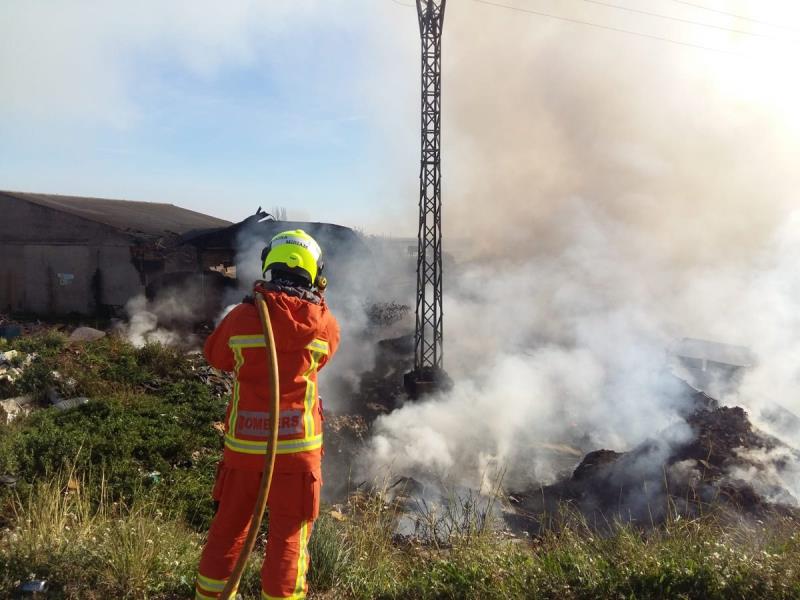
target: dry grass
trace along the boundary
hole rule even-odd
[[[724,599],[735,598],[793,599],[800,597],[800,527],[794,520],[778,517],[769,522],[733,522],[711,513],[694,520],[673,518],[662,527],[647,530],[614,523],[601,535],[576,513],[565,511],[537,539],[515,538],[498,529],[474,497],[455,499],[461,505],[418,515],[427,528],[450,532],[446,539],[399,538],[395,533],[402,514],[399,504],[378,493],[353,497],[343,516],[324,511],[312,537],[312,569],[310,577],[312,598],[394,599],[487,598],[553,599],[636,598]],[[70,490],[68,475],[32,486],[29,495],[14,500],[11,525],[0,533],[0,597],[6,597],[21,580],[36,577],[50,580],[54,598],[128,598],[173,599],[190,597],[202,539],[185,525],[179,515],[164,514],[160,507],[144,499],[129,506],[106,501],[94,504],[80,487]],[[245,598],[257,597],[260,551],[255,552],[241,588]]]
[[[89,496],[72,476],[67,475],[35,484],[24,498],[15,498],[12,503],[12,525],[0,533],[0,595],[7,596],[20,581],[32,578],[42,578],[51,581],[54,597],[73,598],[170,598],[185,597],[190,593],[200,549],[200,537],[152,503],[144,501],[128,506],[103,500],[98,504],[90,501]]]

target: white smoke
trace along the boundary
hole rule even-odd
[[[733,480],[737,479],[747,481],[763,497],[770,501],[797,506],[800,499],[800,456],[796,451],[792,451],[786,448],[776,448],[772,450],[739,449],[737,455],[747,466],[738,466],[730,470],[729,477]]]
[[[512,269],[482,264],[463,268],[450,283],[446,299],[446,366],[456,383],[454,390],[437,398],[409,404],[376,422],[374,443],[362,459],[369,475],[388,467],[401,473],[457,478],[459,483],[479,486],[483,478],[505,470],[508,483],[549,482],[579,459],[581,450],[601,448],[627,449],[672,422],[682,395],[676,380],[664,376],[666,346],[670,339],[641,302],[644,291],[636,287],[643,280],[629,269],[619,269],[615,266],[628,261],[591,220],[573,214],[575,248],[558,257],[531,260]]]
[[[623,451],[660,432],[677,419],[686,393],[666,374],[667,350],[674,338],[691,335],[750,346],[758,360],[734,395],[720,398],[725,403],[745,406],[759,427],[778,434],[772,424],[759,418],[760,411],[776,404],[796,413],[800,412],[800,341],[800,277],[795,266],[800,237],[794,213],[746,263],[699,268],[649,271],[647,262],[626,245],[633,237],[625,226],[588,218],[582,209],[570,216],[571,240],[559,255],[533,258],[522,264],[507,266],[476,264],[451,275],[445,300],[447,368],[457,383],[449,393],[407,405],[376,422],[374,439],[360,461],[366,476],[375,476],[386,469],[425,478],[455,478],[461,483],[480,487],[488,475],[506,470],[509,485],[551,482],[578,462],[574,454],[552,452],[551,445],[563,444],[583,450],[610,448]],[[781,438],[796,445],[800,439],[798,432],[781,430]],[[797,490],[791,475],[786,474],[784,489]],[[769,470],[777,481],[777,466]]]
[[[445,273],[445,366],[457,383],[451,392],[406,406],[376,421],[375,438],[360,460],[366,478],[377,476],[386,468],[412,476],[451,476],[478,487],[489,464],[519,481],[544,483],[578,461],[553,455],[549,445],[626,450],[663,430],[678,417],[682,395],[663,374],[667,349],[676,338],[695,337],[751,347],[759,366],[747,374],[738,396],[723,400],[753,408],[768,400],[800,413],[800,271],[795,267],[800,249],[797,111],[787,111],[787,97],[800,100],[797,88],[784,86],[787,55],[775,55],[773,61],[738,60],[736,70],[725,55],[659,47],[618,35],[585,36],[586,31],[468,4],[454,4],[445,27],[443,79],[443,179],[445,246],[461,263]]]
[[[163,328],[159,327],[157,315],[144,295],[139,295],[126,302],[125,311],[128,316],[128,322],[124,332],[129,342],[138,348],[150,343],[160,343],[166,345],[173,345],[179,338],[178,334]]]
[[[151,302],[143,295],[139,295],[129,300],[125,306],[125,311],[128,316],[128,321],[124,326],[124,335],[135,347],[141,347],[149,343],[158,343],[164,345],[175,345],[187,348],[193,348],[199,345],[198,339],[189,326],[195,317],[195,305],[190,301],[193,297],[191,290],[173,290],[160,294]]]

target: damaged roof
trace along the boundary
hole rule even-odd
[[[266,244],[276,234],[288,230],[301,229],[316,239],[329,255],[357,251],[368,254],[364,242],[355,231],[347,227],[330,223],[287,221],[281,221],[264,218],[264,213],[258,213],[230,226],[207,231],[198,231],[182,236],[182,242],[203,248],[225,248],[236,249],[244,239]]]
[[[238,239],[243,235],[260,239],[266,244],[274,235],[287,230],[301,229],[313,237],[320,237],[318,241],[322,244],[324,240],[333,238],[333,241],[360,241],[355,231],[347,227],[330,223],[287,221],[281,221],[263,217],[265,213],[257,213],[238,223],[231,224],[227,227],[220,227],[214,230],[193,232],[182,237],[182,241],[199,247],[225,247],[236,248]]]
[[[178,234],[184,234],[191,231],[224,227],[231,225],[228,221],[176,206],[172,204],[99,198],[5,191],[0,191],[0,196],[32,203],[50,209],[66,213],[128,232],[158,235],[168,232]]]
[[[351,228],[329,223],[272,220],[266,213],[258,212],[244,220],[230,226],[204,232],[193,232],[181,237],[181,242],[203,250],[224,250],[232,256],[238,255],[242,249],[255,247],[259,252],[270,241],[273,236],[283,231],[301,229],[313,237],[322,247],[326,262],[326,274],[343,286],[351,286],[355,291],[357,280],[363,282],[374,281],[376,277],[373,256],[371,251],[360,234]]]

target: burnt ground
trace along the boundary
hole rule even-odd
[[[594,525],[604,525],[617,520],[631,521],[645,525],[658,523],[675,515],[696,516],[711,508],[728,510],[730,514],[764,517],[776,513],[799,515],[797,501],[776,476],[791,462],[800,461],[800,452],[755,428],[743,408],[721,406],[703,393],[698,404],[679,422],[625,453],[604,449],[588,453],[568,478],[554,484],[510,494],[513,509],[506,516],[513,526],[535,532],[542,526],[541,515],[555,515],[565,504],[579,511]],[[741,477],[747,472],[747,481]]]

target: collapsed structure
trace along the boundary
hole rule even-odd
[[[275,234],[286,230],[301,229],[316,239],[325,250],[326,274],[334,281],[346,281],[354,286],[358,283],[348,280],[357,275],[359,279],[368,279],[376,270],[372,260],[372,254],[360,235],[348,227],[328,223],[276,220],[269,214],[259,209],[255,214],[238,223],[210,230],[193,232],[183,236],[181,241],[184,247],[192,247],[198,258],[199,271],[207,271],[211,269],[230,270],[232,274],[245,272],[257,268],[260,251]]]

